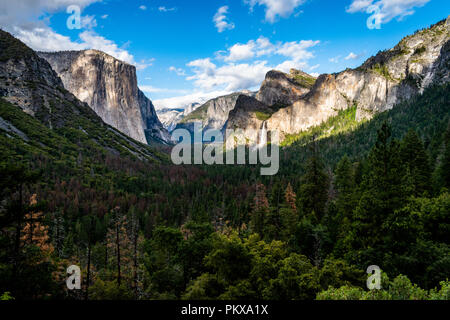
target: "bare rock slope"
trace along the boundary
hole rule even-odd
[[[391,109],[394,105],[419,93],[432,84],[448,82],[450,77],[450,17],[426,29],[421,30],[412,35],[405,37],[392,49],[380,52],[375,56],[370,58],[361,66],[355,69],[350,69],[334,74],[324,74],[319,77],[309,91],[300,95],[293,103],[286,107],[281,107],[266,119],[265,123],[268,130],[279,130],[281,139],[287,134],[295,134],[326,121],[329,117],[335,116],[339,111],[357,105],[357,120],[371,117],[376,113]],[[272,83],[276,73],[279,84],[269,85],[266,80],[257,96],[265,105],[272,105],[276,99],[280,102],[280,97],[288,102],[291,97],[283,84],[288,84],[288,80],[279,73],[269,72],[268,77]],[[261,124],[255,122],[243,127],[245,137],[252,142],[250,136],[254,127]],[[229,126],[233,126],[237,123],[243,123],[239,118],[243,114],[231,113],[228,122]]]
[[[64,87],[82,101],[87,103],[104,121],[135,140],[149,144],[154,141],[165,142],[170,140],[167,130],[163,127],[158,118],[152,103],[139,89],[137,83],[136,68],[105,53],[95,50],[87,50],[83,51],[68,51],[49,53],[39,52],[40,56],[49,62],[52,67],[62,80]]]

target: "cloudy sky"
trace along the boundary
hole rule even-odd
[[[202,101],[217,96],[244,89],[256,90],[269,69],[278,69],[286,72],[291,68],[297,68],[314,75],[341,71],[348,67],[355,67],[380,50],[392,47],[404,36],[445,18],[450,12],[450,1],[444,0],[169,0],[0,0],[0,27],[12,33],[34,49],[45,51],[98,49],[106,52],[137,67],[139,87],[155,102],[156,107],[177,108],[191,102]],[[75,18],[79,8],[80,19]]]

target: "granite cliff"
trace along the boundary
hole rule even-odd
[[[105,53],[95,50],[87,50],[83,51],[68,51],[49,53],[40,52],[39,55],[47,61],[62,80],[64,87],[82,101],[87,103],[104,121],[128,136],[138,141],[150,144],[155,141],[165,143],[170,140],[168,132],[162,125],[158,118],[152,103],[139,89],[137,83],[136,68]]]
[[[358,68],[345,70],[339,73],[320,75],[310,88],[304,88],[304,92],[295,97],[290,94],[293,90],[285,90],[286,84],[290,83],[288,77],[278,72],[270,71],[257,97],[263,103],[270,106],[280,101],[293,102],[286,107],[281,106],[278,110],[267,116],[264,122],[268,130],[279,130],[281,139],[288,134],[295,134],[326,121],[329,117],[337,115],[339,111],[353,106],[357,107],[356,118],[359,120],[372,117],[376,113],[391,109],[396,104],[422,92],[427,87],[434,83],[441,84],[449,81],[450,75],[450,17],[430,27],[419,31],[402,39],[394,48],[380,52],[376,55],[370,58]],[[248,113],[231,113],[228,122],[228,128],[234,128],[238,124],[245,124],[243,128],[245,138],[251,142],[255,142],[250,137],[255,127],[262,127],[261,117],[251,117],[245,121],[240,117],[248,117]]]

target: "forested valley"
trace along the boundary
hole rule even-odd
[[[261,178],[258,166],[174,166],[162,151],[155,151],[153,162],[128,155],[112,154],[92,143],[85,134],[65,126],[53,131],[6,101],[1,99],[0,116],[31,138],[28,142],[11,133],[0,135],[0,299],[121,299],[266,299],[270,300],[327,299],[450,299],[450,245],[448,235],[450,231],[450,90],[448,85],[428,87],[424,93],[362,123],[353,123],[352,114],[340,114],[325,124],[302,133],[281,149],[279,175]],[[383,270],[383,286],[381,290],[368,291],[366,287],[366,268],[376,264]],[[66,268],[71,265],[80,265],[82,272],[82,290],[68,291],[66,285]],[[349,117],[352,125],[336,134],[322,134]]]

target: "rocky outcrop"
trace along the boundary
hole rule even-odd
[[[61,80],[48,62],[20,41],[8,33],[0,30],[0,98],[16,106],[26,113],[32,116],[51,129],[56,129],[62,131],[55,131],[55,136],[48,137],[49,140],[54,139],[60,132],[69,133],[72,143],[80,143],[80,140],[90,140],[91,144],[108,153],[133,155],[141,159],[155,159],[155,154],[151,148],[128,137],[106,123],[93,111],[89,105],[81,101],[65,88]],[[45,148],[47,141],[43,140],[36,141],[36,135],[26,135],[6,119],[0,118],[0,128],[8,135],[14,135],[27,142],[31,142]]]
[[[135,67],[97,50],[86,50],[84,51],[69,51],[50,53],[38,53],[41,57],[47,60],[62,80],[64,87],[82,101],[87,103],[104,121],[128,136],[138,141],[149,144],[154,141],[163,142],[169,141],[169,134],[159,121],[152,103],[138,88]]]
[[[201,106],[199,103],[192,103],[184,108],[175,108],[173,109],[169,108],[165,108],[157,110],[158,117],[166,129],[170,132],[174,130],[179,122],[183,120],[182,119]]]
[[[67,118],[64,114],[57,111],[63,108],[65,114],[69,114],[73,113],[77,114],[84,113],[90,114],[94,119],[99,117],[86,105],[82,103],[73,95],[66,90],[61,80],[51,67],[47,61],[41,58],[31,49],[8,33],[0,30],[0,96],[7,101],[18,106],[25,112],[37,118],[51,128],[59,128],[65,125]],[[59,105],[60,100],[67,103],[63,106]]]
[[[357,120],[371,117],[376,113],[391,109],[394,105],[419,93],[433,83],[443,83],[449,80],[450,18],[425,29],[421,30],[401,40],[394,48],[379,53],[375,56],[370,58],[359,68],[346,70],[335,74],[324,74],[319,77],[311,89],[292,104],[275,112],[266,122],[268,130],[279,130],[281,140],[287,134],[295,134],[321,123],[342,110],[357,105]]]
[[[286,74],[282,72],[274,70],[268,72],[264,81],[259,91],[256,96],[256,99],[269,106],[274,106],[276,105],[280,107],[290,105],[297,101],[305,94],[310,91],[316,79],[308,74],[298,70],[291,69],[290,74]]]
[[[240,95],[237,100],[235,108],[231,111],[226,125],[226,129],[231,130],[237,130],[245,128],[245,138],[250,141],[258,143],[258,136],[262,128],[265,121],[270,117],[274,110],[272,109],[260,101],[252,97]],[[236,136],[240,136],[238,132]]]
[[[204,130],[212,129],[221,130],[223,129],[229,117],[230,112],[235,108],[238,98],[242,95],[252,96],[254,93],[247,91],[242,91],[219,97],[210,100],[183,118],[177,126],[176,128],[184,128],[192,132],[193,132],[194,123],[199,122],[201,123]]]

